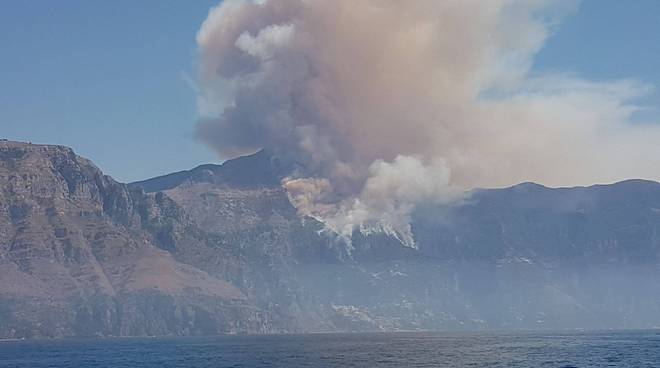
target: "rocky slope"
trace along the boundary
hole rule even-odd
[[[139,190],[132,190],[104,175],[91,162],[75,155],[72,150],[64,147],[35,145],[0,141],[0,338],[106,335],[145,335],[242,332],[268,332],[268,322],[248,300],[243,292],[228,282],[175,259],[169,250],[173,247],[193,246],[204,240],[163,195],[147,195]],[[166,229],[175,225],[186,229],[186,233],[172,240]]]
[[[321,225],[309,219],[299,219],[277,182],[284,176],[281,163],[275,161],[270,167],[268,153],[260,153],[228,162],[232,171],[239,165],[244,172],[270,173],[271,180],[228,180],[230,169],[226,165],[205,165],[180,175],[176,185],[163,186],[163,177],[136,184],[148,188],[158,188],[180,205],[200,227],[224,240],[253,266],[247,273],[248,286],[242,285],[261,308],[270,309],[273,299],[277,298],[278,316],[296,316],[284,326],[294,331],[323,330],[471,329],[642,328],[660,326],[660,183],[632,180],[610,185],[553,189],[530,183],[503,189],[476,190],[463,202],[454,206],[421,208],[414,214],[413,231],[419,250],[402,247],[396,239],[382,235],[354,234],[352,253],[341,242],[316,234]],[[205,260],[196,264],[211,273],[217,266]]]
[[[660,245],[657,237],[660,223],[660,183],[635,181],[585,188],[552,189],[526,183],[511,188],[475,191],[462,203],[449,207],[421,207],[414,215],[413,230],[419,249],[403,248],[396,239],[377,234],[354,234],[352,252],[339,240],[319,233],[322,225],[312,219],[299,217],[278,182],[296,168],[266,152],[127,185],[116,182],[67,148],[0,141],[0,338],[142,335],[439,329],[635,328],[660,326]]]

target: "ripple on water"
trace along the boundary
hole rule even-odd
[[[655,331],[638,331],[634,332],[582,333],[463,333],[459,334],[441,333],[327,334],[260,336],[231,336],[188,338],[78,340],[44,341],[9,341],[0,343],[0,366],[14,368],[125,367],[165,368],[258,367],[468,367],[512,368],[550,367],[563,368],[607,367],[660,367],[660,335]]]

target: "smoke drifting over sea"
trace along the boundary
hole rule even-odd
[[[468,188],[502,186],[531,181],[553,186],[601,183],[631,178],[660,178],[660,126],[631,123],[631,116],[638,108],[633,101],[649,92],[649,86],[630,80],[596,82],[565,74],[532,74],[533,58],[563,16],[578,9],[575,1],[512,0],[408,1],[363,0],[279,0],[257,1],[227,0],[211,11],[197,36],[200,55],[199,86],[199,109],[203,118],[198,127],[198,136],[225,158],[266,148],[294,158],[306,167],[305,175],[292,176],[283,183],[300,212],[321,219],[329,228],[348,236],[357,228],[390,231],[407,244],[414,245],[409,224],[410,213],[419,202],[451,202]]]

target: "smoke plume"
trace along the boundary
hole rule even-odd
[[[429,201],[446,202],[456,199],[467,188],[505,186],[529,180],[553,186],[610,182],[631,177],[657,179],[660,175],[660,130],[656,124],[632,124],[631,115],[640,108],[633,101],[649,92],[649,87],[633,80],[597,82],[566,74],[532,74],[533,59],[563,15],[578,9],[574,1],[514,0],[427,0],[405,1],[369,0],[276,0],[258,1],[226,0],[212,10],[197,36],[200,54],[199,107],[203,119],[198,126],[198,136],[225,158],[266,148],[294,158],[307,168],[307,175],[290,177],[283,182],[294,205],[304,214],[314,216],[339,233],[348,236],[356,229],[387,231],[399,237],[405,244],[414,246],[408,218],[416,204]]]

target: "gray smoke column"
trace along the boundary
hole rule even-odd
[[[513,0],[423,0],[407,1],[365,0],[283,0],[253,1],[225,0],[211,12],[197,35],[200,56],[199,85],[199,109],[203,118],[198,127],[198,136],[225,158],[266,148],[297,158],[311,174],[282,182],[301,213],[321,219],[328,227],[348,237],[355,229],[387,231],[399,237],[405,244],[414,246],[409,224],[410,213],[418,202],[451,202],[468,188],[502,186],[530,180],[552,186],[603,183],[631,177],[657,179],[660,175],[660,130],[656,124],[631,124],[631,114],[640,108],[633,101],[649,91],[649,86],[630,80],[595,82],[567,74],[534,74],[530,72],[534,57],[562,16],[578,9],[573,1]]]

